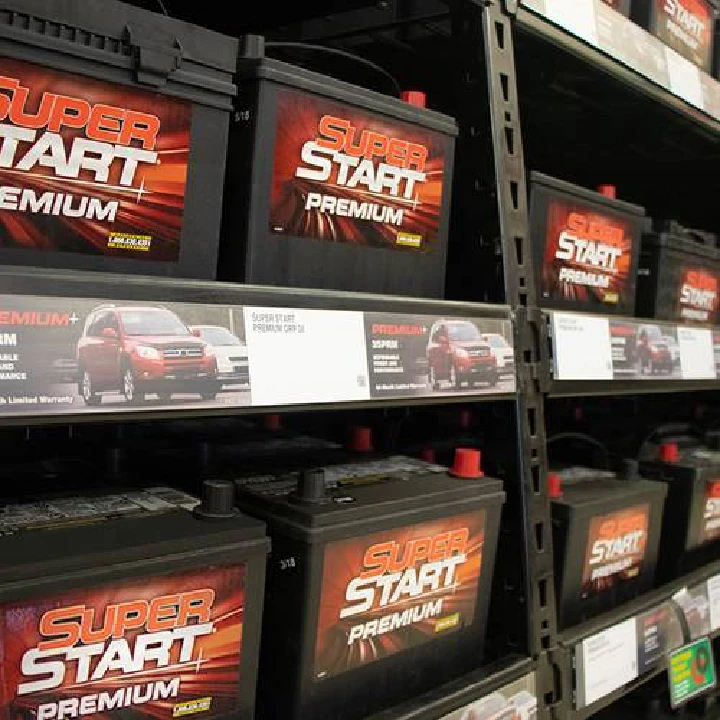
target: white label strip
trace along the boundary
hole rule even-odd
[[[598,37],[596,24],[594,0],[546,0],[546,6],[545,15],[552,21],[595,47],[598,43]]]
[[[552,321],[554,352],[554,376],[556,380],[613,380],[612,351],[609,322],[607,317],[555,312],[552,316]]]
[[[521,0],[522,4],[590,44],[597,47],[691,105],[704,111],[716,120],[720,120],[720,83],[708,75],[646,31],[642,40],[632,29],[623,26],[632,22],[619,14],[612,21],[612,41],[606,38],[609,29],[598,27],[600,12],[606,20],[608,16],[601,5],[604,0]],[[617,42],[621,42],[625,45],[619,49]],[[623,32],[625,37],[617,41]],[[626,36],[636,34],[634,38]]]
[[[636,618],[631,618],[617,625],[584,640],[576,649],[576,684],[578,689],[577,708],[588,706],[638,677]]]
[[[246,307],[244,313],[250,368],[252,404],[258,406],[367,400],[370,398],[363,312]]]
[[[670,88],[673,93],[690,104],[700,109],[704,109],[703,92],[699,68],[671,48],[665,46],[665,50],[670,82]]]
[[[678,326],[677,330],[681,364],[682,379],[716,379],[712,331],[707,328],[699,328],[684,326]]]
[[[720,628],[720,574],[707,580],[707,589],[709,601],[710,623],[710,630],[714,632]]]

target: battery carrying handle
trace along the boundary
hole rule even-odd
[[[135,25],[126,25],[123,34],[123,40],[130,46],[137,82],[157,88],[164,86],[172,74],[180,68],[184,53],[179,39],[173,35],[162,34],[158,37],[157,29],[152,31],[146,28]]]

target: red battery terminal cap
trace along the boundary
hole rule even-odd
[[[455,451],[453,466],[450,470],[450,474],[456,477],[465,478],[479,478],[485,476],[481,468],[481,451],[473,449],[463,448],[457,448]]]
[[[357,452],[373,452],[373,439],[372,428],[366,427],[358,427],[356,426],[351,428],[350,435],[346,447],[349,450]]]
[[[427,447],[422,449],[420,455],[421,459],[426,462],[432,463],[436,463],[436,454],[435,449],[431,447]]]
[[[606,184],[602,184],[597,187],[597,191],[602,195],[609,198],[614,199],[617,197],[617,190],[615,185]]]
[[[420,108],[426,108],[427,100],[425,92],[414,90],[406,90],[401,93],[401,99],[405,102],[413,106]]]
[[[679,449],[677,443],[665,442],[659,446],[659,459],[664,462],[670,463],[677,462],[679,458]]]
[[[562,478],[560,474],[556,472],[550,472],[547,476],[547,488],[548,496],[551,500],[563,497]]]
[[[282,422],[280,414],[265,414],[263,421],[264,428],[267,430],[277,431],[282,429]]]

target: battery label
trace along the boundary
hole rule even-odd
[[[444,177],[448,141],[443,135],[294,90],[280,90],[277,95],[277,121],[270,221],[270,232],[335,242],[416,252],[430,252],[436,247],[440,228]]]
[[[467,627],[473,622],[481,573],[486,516],[485,510],[327,544],[325,551],[323,575],[315,653],[315,677],[321,679],[337,675]]]
[[[33,718],[37,720],[67,720],[87,716],[133,720],[144,718],[160,720],[200,713],[207,719],[236,711],[240,668],[246,568],[244,563],[152,577],[133,579],[89,589],[80,589],[47,597],[0,605],[0,654],[3,672],[0,676],[0,718]]]
[[[720,538],[720,479],[715,479],[705,483],[705,490],[703,500],[704,505],[702,527],[699,538],[699,543],[703,543],[715,540]]]
[[[701,322],[714,322],[717,316],[718,300],[718,278],[711,273],[701,269],[694,268],[683,270],[680,274],[680,281],[677,289],[676,308],[676,318]]]
[[[619,216],[601,214],[559,199],[551,199],[548,204],[545,249],[541,281],[542,297],[557,300],[571,300],[579,303],[613,305],[624,304],[632,300],[633,285],[630,275],[633,249],[633,225]]]
[[[650,509],[649,505],[645,504],[626,509],[621,511],[592,518],[589,528],[588,539],[583,569],[583,598],[608,590],[620,582],[632,580],[640,574],[646,550]]]
[[[654,20],[655,26],[650,30],[667,45],[696,65],[709,72],[711,68],[712,47],[714,28],[714,13],[709,3],[704,0],[654,0],[655,6]]]
[[[179,257],[190,140],[191,105],[177,99],[49,69],[24,62],[3,58],[0,79],[0,247],[56,251],[173,262]]]

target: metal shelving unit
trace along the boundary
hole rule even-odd
[[[582,708],[578,704],[576,651],[586,639],[666,603],[683,587],[693,588],[720,574],[720,564],[710,565],[579,627],[558,632],[556,623],[551,515],[547,492],[546,403],[557,397],[707,391],[720,389],[715,360],[715,339],[709,329],[712,371],[680,366],[661,376],[632,367],[632,373],[613,375],[612,339],[608,330],[605,374],[578,378],[568,373],[551,316],[538,308],[531,257],[521,106],[523,97],[516,69],[516,42],[529,38],[556,53],[570,55],[590,77],[608,77],[623,100],[628,92],[642,97],[647,108],[661,107],[674,122],[673,133],[691,132],[695,147],[717,148],[720,137],[720,85],[698,73],[684,90],[676,75],[664,84],[630,63],[580,23],[581,11],[597,13],[601,0],[576,0],[576,12],[562,27],[554,0],[418,0],[412,3],[390,0],[378,4],[356,3],[345,13],[311,3],[293,14],[294,25],[280,29],[280,36],[337,44],[346,48],[376,46],[386,52],[405,53],[414,41],[426,43],[440,37],[451,49],[451,63],[443,71],[453,79],[462,99],[456,110],[460,128],[456,189],[466,232],[457,247],[479,249],[479,278],[503,303],[435,301],[334,292],[310,291],[66,272],[0,268],[0,333],[14,333],[3,321],[3,312],[52,312],[85,316],[99,303],[168,304],[175,310],[204,308],[230,313],[252,324],[252,312],[268,313],[281,308],[292,325],[311,323],[318,333],[327,332],[335,312],[357,328],[348,346],[330,351],[329,364],[339,365],[350,360],[365,371],[352,370],[335,389],[319,398],[290,392],[273,395],[253,383],[244,396],[221,404],[184,399],[168,404],[159,398],[137,406],[116,398],[90,407],[78,394],[64,407],[0,407],[0,423],[7,425],[56,424],[275,412],[386,408],[477,402],[513,403],[512,423],[506,439],[512,450],[504,465],[506,486],[516,502],[504,539],[523,562],[507,571],[506,610],[526,630],[521,655],[514,649],[502,660],[429,695],[422,706],[400,707],[378,716],[377,720],[431,720],[449,700],[456,707],[534,672],[539,718],[587,718],[663,670],[658,666]],[[372,324],[429,326],[450,319],[512,328],[515,364],[511,377],[490,387],[432,387],[433,383],[417,382],[412,392],[374,392],[373,383]],[[293,360],[263,356],[262,343],[250,344],[250,362],[267,363],[297,386],[301,379],[303,357],[288,336],[286,352]],[[416,368],[415,375],[426,377],[428,370]],[[486,212],[496,204],[498,213]]]

